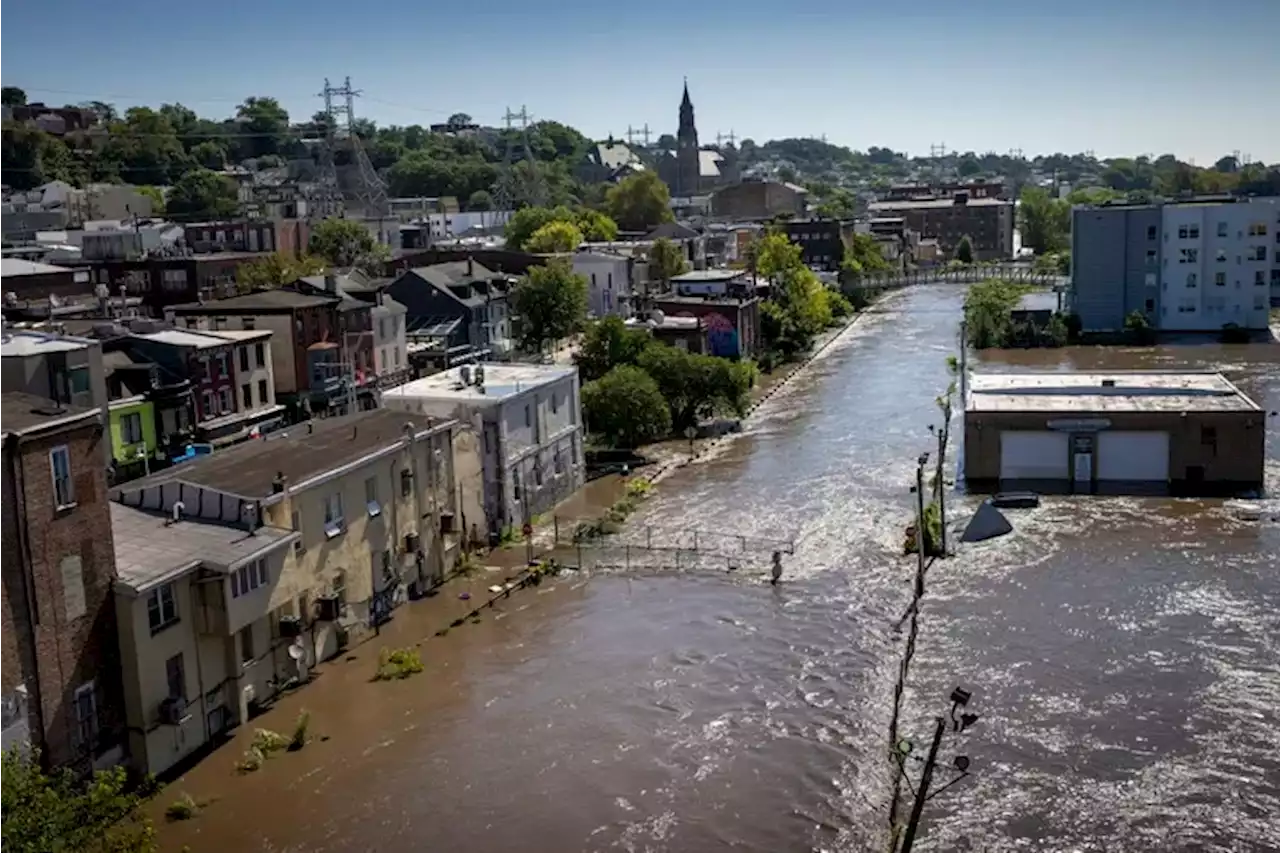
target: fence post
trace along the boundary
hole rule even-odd
[[[698,531],[695,529],[693,532],[693,550],[696,551],[698,550]]]
[[[652,549],[652,526],[646,524],[646,536],[647,538],[646,547]]]
[[[630,560],[630,546],[629,544],[625,546],[625,561],[626,569],[629,573],[631,567]]]
[[[559,523],[558,514],[553,514],[553,534],[554,538],[553,541],[557,546],[559,542]]]

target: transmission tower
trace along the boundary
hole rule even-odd
[[[365,215],[380,219],[390,214],[385,185],[376,172],[355,130],[354,99],[361,94],[360,90],[352,89],[349,75],[341,87],[331,86],[327,77],[320,97],[324,98],[327,130],[326,137],[330,163],[334,151],[344,144],[349,149],[356,176],[352,192],[353,199]]]
[[[519,113],[512,112],[508,107],[503,117],[507,131],[504,158],[493,192],[496,209],[501,210],[510,210],[525,206],[542,206],[545,198],[543,182],[531,149],[529,134],[530,116],[523,105]],[[521,161],[517,163],[515,157],[517,138],[513,124],[518,119],[520,123],[519,144],[521,148]]]
[[[324,101],[323,113],[325,117],[324,136],[319,152],[318,163],[318,178],[315,189],[308,194],[308,215],[314,218],[324,218],[343,215],[344,209],[344,200],[338,181],[334,155],[337,145],[337,124],[336,113],[339,108],[335,107],[334,96],[339,91],[331,86],[326,77],[323,91],[319,95]]]
[[[726,141],[731,145],[736,145],[737,137],[732,128],[728,134],[723,134],[717,131],[716,138],[716,144],[718,148],[723,146]]]

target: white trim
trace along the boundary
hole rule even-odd
[[[71,459],[68,445],[64,444],[55,446],[49,450],[48,454],[50,465],[50,473],[56,510],[66,510],[76,506],[76,499],[74,481],[74,476],[71,469]],[[69,500],[64,503],[59,499],[57,470],[54,461],[54,456],[60,452],[66,459],[66,477]]]

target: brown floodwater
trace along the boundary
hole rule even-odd
[[[723,558],[740,569],[728,574],[711,558],[661,570],[637,558],[630,568],[574,574],[514,596],[478,622],[431,636],[465,607],[456,592],[401,608],[381,639],[364,645],[254,723],[282,731],[305,706],[320,740],[245,777],[233,774],[247,731],[174,784],[156,804],[156,814],[180,790],[211,802],[195,820],[161,827],[163,849],[201,851],[762,851],[860,851],[883,848],[891,775],[884,759],[893,680],[904,637],[894,629],[909,599],[912,563],[899,555],[916,455],[930,448],[935,396],[944,387],[964,290],[940,284],[897,293],[852,328],[750,419],[743,434],[667,479],[622,533],[626,541],[675,547],[695,528],[730,551],[735,536],[795,540],[783,585],[769,587],[764,552]],[[943,756],[970,755],[973,775],[929,803],[920,850],[1259,851],[1280,849],[1280,525],[1236,521],[1219,501],[1068,497],[1010,513],[1016,532],[934,565],[905,709],[904,732],[923,742],[953,686],[971,688],[979,723],[944,745]],[[1080,348],[983,355],[978,369],[1190,367],[1223,369],[1270,411],[1280,409],[1280,345]],[[427,671],[397,684],[369,683],[379,646],[419,642]],[[1280,488],[1280,424],[1271,418],[1268,487]],[[977,500],[955,495],[952,516],[959,519]]]

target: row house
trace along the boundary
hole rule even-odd
[[[275,252],[297,258],[306,252],[310,236],[310,227],[304,219],[242,219],[237,220],[198,222],[184,224],[184,243],[196,254],[223,252]]]
[[[86,292],[92,292],[93,286],[99,284],[106,285],[112,295],[123,293],[127,297],[137,297],[147,312],[154,316],[162,316],[168,306],[232,296],[237,292],[237,278],[240,267],[268,256],[269,253],[237,252],[221,252],[199,255],[156,256],[132,260],[113,259],[75,264],[88,270],[91,280]]]
[[[174,468],[114,491],[111,509],[118,577],[116,591],[130,751],[139,769],[160,774],[235,725],[245,723],[282,688],[304,682],[314,665],[335,655],[389,618],[398,605],[435,587],[457,565],[466,524],[484,520],[478,495],[458,487],[480,469],[476,436],[456,422],[382,410],[308,423]]]
[[[26,744],[38,748],[47,766],[71,766],[77,773],[113,765],[123,758],[124,719],[112,581],[114,554],[102,453],[104,425],[101,408],[74,405],[10,389],[7,379],[2,399],[3,443],[3,524],[0,597],[0,644],[3,654],[3,747]]]
[[[490,356],[506,357],[513,351],[512,328],[508,299],[514,281],[511,277],[495,272],[469,258],[404,270],[386,289],[387,294],[405,307],[410,330],[451,324],[446,346],[449,350],[479,358]]]
[[[376,389],[372,305],[340,294],[336,283],[325,277],[320,280],[333,288],[319,294],[288,289],[262,290],[225,299],[168,306],[165,317],[176,326],[195,331],[271,330],[270,345],[275,399],[301,417],[310,412],[329,412],[348,405],[353,396],[361,407],[367,407]]]

